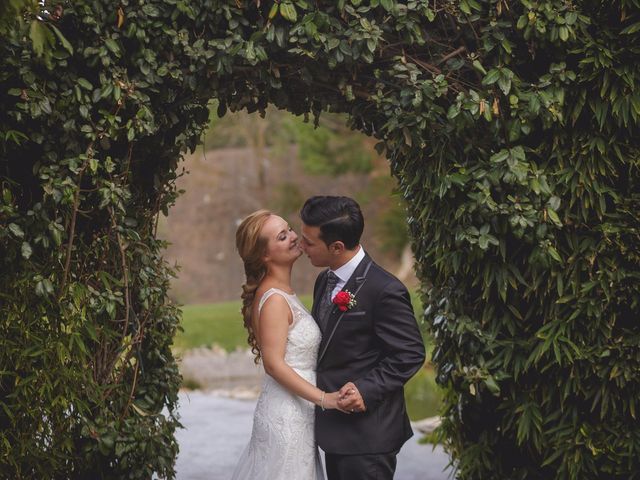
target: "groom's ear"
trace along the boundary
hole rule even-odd
[[[336,241],[332,243],[331,243],[328,248],[330,252],[331,253],[335,255],[339,255],[343,253],[346,249],[344,243],[341,241]]]

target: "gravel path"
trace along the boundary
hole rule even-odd
[[[178,431],[176,435],[180,448],[176,466],[178,480],[218,480],[229,479],[243,449],[250,438],[255,399],[244,400],[224,397],[217,394],[201,391],[180,392],[180,409],[181,421],[185,428]],[[419,435],[415,435],[404,446],[399,455],[395,480],[446,480],[451,478],[450,470],[444,471],[448,461],[448,456],[439,446],[434,449],[429,445],[418,445]]]

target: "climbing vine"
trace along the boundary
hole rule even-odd
[[[177,447],[174,437],[179,376],[170,347],[180,316],[166,296],[171,270],[160,257],[163,245],[155,236],[156,217],[170,207],[177,195],[174,183],[181,155],[196,146],[207,123],[209,101],[216,98],[220,117],[230,110],[263,111],[269,104],[312,120],[325,111],[348,113],[350,126],[377,139],[408,204],[407,219],[426,299],[425,324],[437,339],[433,360],[446,393],[441,434],[460,479],[637,478],[640,438],[637,418],[640,288],[638,155],[640,3],[566,0],[304,1],[148,0],[9,1],[0,8],[0,190],[0,463],[13,477],[128,478],[172,477]]]

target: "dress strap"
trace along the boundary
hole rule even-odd
[[[264,304],[273,294],[279,294],[284,297],[293,313],[293,309],[289,300],[289,295],[285,292],[279,289],[275,288],[269,288],[263,295],[260,301],[258,309],[258,315],[259,315]]]

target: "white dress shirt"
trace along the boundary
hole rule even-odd
[[[346,263],[334,271],[330,270],[340,279],[332,291],[331,298],[333,299],[337,293],[341,291],[356,269],[357,267],[365,256],[365,252],[361,245],[358,246],[359,249],[357,253]]]

